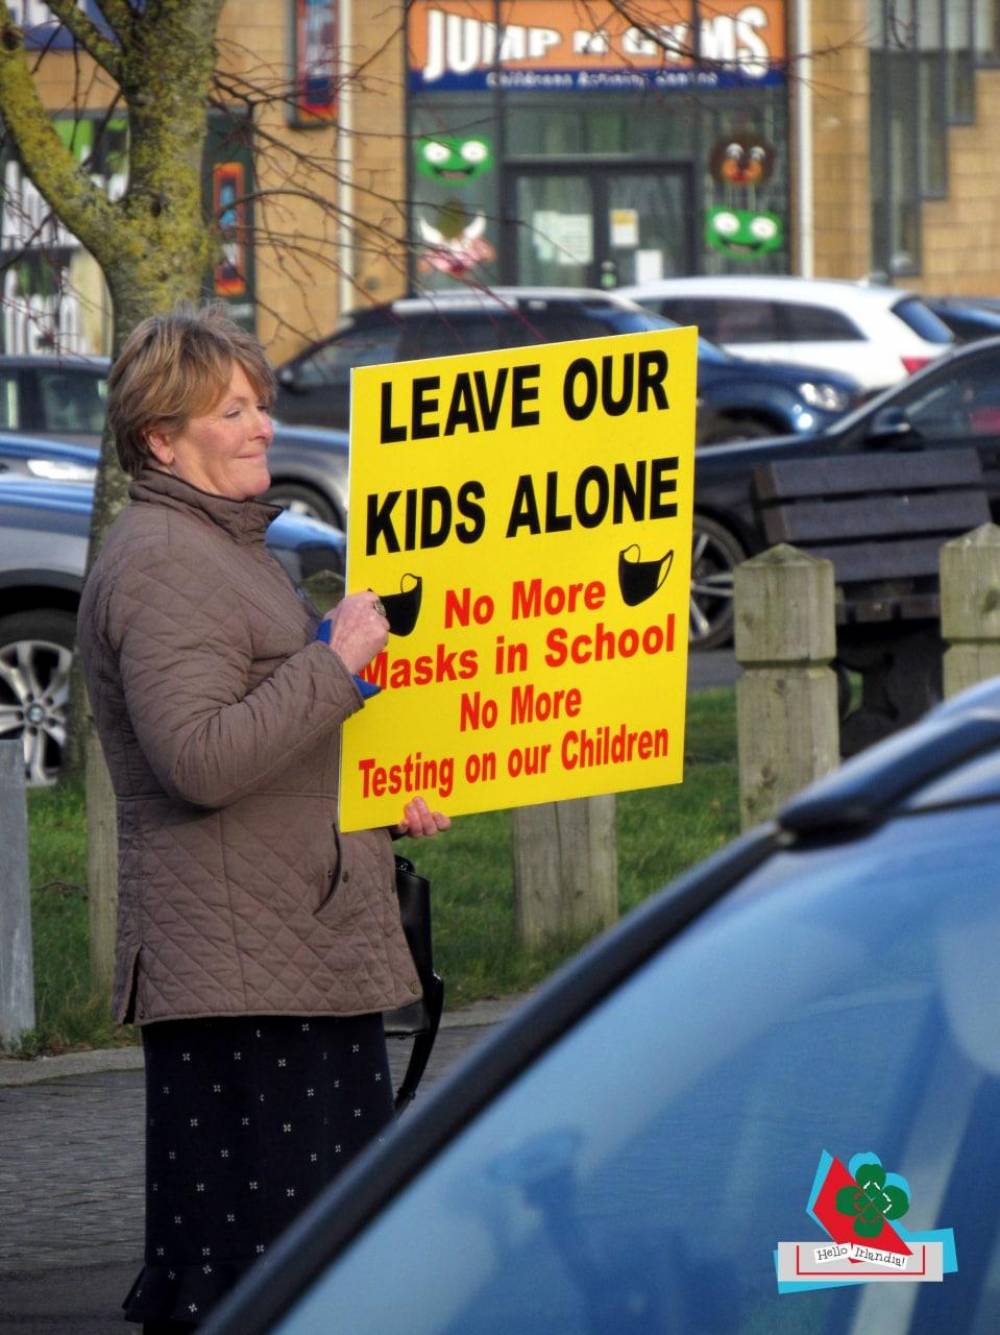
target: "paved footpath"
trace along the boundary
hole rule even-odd
[[[139,1328],[123,1323],[119,1305],[141,1264],[143,1228],[143,1086],[140,1050],[129,1048],[26,1062],[0,1061],[0,1332],[8,1335],[124,1335]],[[516,1000],[481,1004],[445,1016],[421,1090],[435,1082],[455,1060],[484,1037],[517,1004]],[[390,1060],[396,1084],[401,1078],[410,1047],[405,1040],[389,1039]]]

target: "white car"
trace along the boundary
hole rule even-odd
[[[696,325],[702,335],[735,354],[771,361],[803,363],[848,373],[868,391],[877,391],[904,378],[953,345],[954,334],[917,294],[892,287],[837,280],[817,280],[779,276],[743,276],[721,275],[657,280],[617,290],[622,295],[683,325]]]

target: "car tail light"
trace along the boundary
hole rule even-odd
[[[932,359],[926,355],[903,355],[901,359],[907,374],[912,374],[928,364]]]

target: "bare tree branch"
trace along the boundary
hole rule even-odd
[[[121,52],[99,29],[76,4],[74,0],[47,0],[48,6],[64,26],[70,31],[77,42],[118,82],[121,75]]]
[[[3,107],[5,125],[36,186],[52,208],[57,209],[61,220],[91,250],[114,221],[115,211],[102,192],[90,179],[61,140],[43,103],[25,58],[23,32],[12,21],[6,0],[0,0],[0,103]]]

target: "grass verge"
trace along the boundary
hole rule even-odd
[[[501,812],[458,818],[446,839],[409,847],[420,871],[431,878],[434,891],[436,961],[447,985],[449,1006],[520,991],[535,985],[582,944],[582,940],[560,940],[541,952],[526,953],[514,943],[510,813]],[[19,1056],[134,1041],[134,1032],[113,1026],[104,999],[93,996],[89,975],[85,813],[82,789],[63,787],[28,794],[37,1027],[21,1044]],[[617,802],[620,906],[623,914],[688,867],[724,844],[738,832],[734,691],[727,689],[698,693],[689,702],[685,781],[680,785],[621,794]]]

